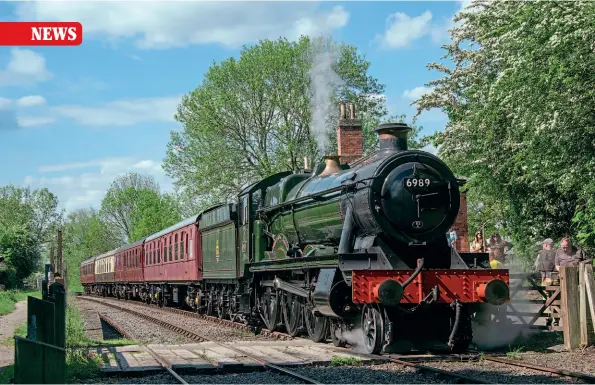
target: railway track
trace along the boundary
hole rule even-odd
[[[595,383],[595,376],[583,373],[552,368],[505,359],[494,355],[486,355],[479,352],[473,352],[473,356],[468,356],[467,359],[480,359],[506,365],[521,367],[538,371],[582,380],[588,383]],[[433,373],[455,379],[459,383],[491,383],[479,378],[454,373],[447,370],[436,368],[407,360],[407,355],[401,355],[397,356],[391,355],[382,355],[382,357],[394,363],[413,368],[418,372],[423,373]],[[148,316],[136,311],[122,307],[112,302],[111,299],[104,300],[92,297],[82,296],[80,298],[103,304],[135,315],[173,331],[181,334],[191,339],[199,341],[206,341],[217,342],[208,338],[186,329],[152,317]],[[211,321],[235,328],[252,331],[253,329],[241,323],[220,319],[216,317],[202,315],[192,312],[179,309],[169,308],[164,307],[158,309],[165,311],[196,318]],[[278,332],[271,332],[265,329],[261,329],[266,335],[275,339],[290,340],[295,338],[284,333]],[[433,355],[436,359],[440,360],[451,357],[451,355]],[[133,339],[130,335],[115,327],[121,334],[127,338]],[[233,349],[242,354],[245,354],[251,358],[257,359],[239,349]],[[135,301],[131,302],[149,307],[151,306]],[[285,371],[287,369],[271,364]],[[260,358],[256,360],[264,364]],[[111,323],[106,318],[106,322]]]
[[[207,341],[215,343],[222,347],[229,349],[246,356],[260,363],[267,368],[273,371],[287,375],[309,384],[321,384],[316,380],[292,370],[276,365],[253,355],[241,349],[215,341],[203,335],[142,313],[135,310],[123,307],[108,300],[104,301],[96,298],[84,297],[80,298],[102,304],[133,315],[183,335],[197,342],[203,342]],[[432,373],[448,377],[454,379],[456,383],[471,384],[485,384],[490,383],[481,379],[445,370],[407,361],[389,356],[382,356],[390,362],[413,368],[419,373]],[[112,326],[126,338],[131,339],[135,339],[107,315],[100,314],[100,318]],[[171,366],[165,361],[162,363],[157,357],[155,352],[150,352],[172,376],[182,383],[183,379],[177,375]],[[194,313],[182,311],[182,314],[194,314]]]
[[[131,309],[122,307],[110,302],[87,297],[84,299],[93,301],[133,315],[181,334],[197,342],[209,342],[214,343],[221,347],[234,351],[262,364],[266,368],[272,371],[286,375],[304,382],[308,384],[320,384],[318,381],[294,371],[271,363],[236,347],[221,343],[217,341],[195,332],[172,324]],[[162,363],[165,369],[180,382],[184,380],[177,375],[171,366],[166,363]],[[112,325],[118,332],[125,331],[119,325],[104,315],[102,315],[104,320]],[[160,362],[155,352],[151,354]],[[131,337],[128,333],[122,335],[128,338]]]

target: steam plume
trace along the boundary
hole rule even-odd
[[[311,68],[309,72],[310,78],[312,119],[311,124],[311,132],[318,144],[318,148],[323,154],[327,153],[328,149],[329,140],[328,136],[329,132],[328,128],[331,118],[336,122],[338,114],[337,109],[332,100],[338,86],[342,84],[342,80],[333,69],[333,64],[337,62],[340,54],[339,48],[332,44],[328,44],[329,40],[320,37],[312,42],[311,54],[313,58]]]

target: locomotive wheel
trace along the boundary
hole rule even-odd
[[[307,331],[310,339],[315,342],[321,342],[325,341],[327,336],[328,330],[328,317],[319,317],[315,316],[312,310],[306,309],[304,313],[304,319],[306,326]]]
[[[382,315],[375,305],[367,304],[364,308],[362,314],[362,327],[364,343],[364,346],[368,354],[377,354],[381,351],[383,344],[384,328]]]
[[[282,305],[283,321],[285,325],[287,333],[292,337],[295,337],[298,333],[300,329],[302,318],[302,305],[299,300],[297,296],[290,293],[283,293],[283,301]]]
[[[346,342],[343,337],[344,328],[340,322],[331,320],[330,323],[330,333],[332,342],[334,346],[339,347],[344,347],[346,346]]]
[[[269,331],[274,331],[279,321],[279,311],[280,297],[271,287],[267,287],[264,293],[260,296],[259,301],[259,308],[261,317],[266,326]]]

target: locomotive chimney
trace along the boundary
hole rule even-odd
[[[408,134],[412,129],[404,123],[386,123],[378,126],[375,130],[379,137],[380,150],[391,150],[399,152],[408,150],[407,140]]]
[[[320,173],[320,176],[323,176],[332,174],[337,173],[341,171],[339,160],[340,160],[339,156],[335,155],[328,155],[324,157],[326,166],[324,170]]]

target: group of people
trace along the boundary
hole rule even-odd
[[[480,253],[488,252],[489,256],[490,266],[495,269],[502,268],[506,261],[506,251],[512,247],[511,243],[506,241],[496,232],[489,238],[487,242],[484,242],[482,231],[477,231],[475,234],[474,239],[471,245],[471,252]]]
[[[542,243],[542,249],[538,254],[535,263],[536,270],[542,273],[543,277],[545,273],[559,271],[560,266],[577,266],[581,261],[586,260],[584,254],[580,248],[573,247],[569,238],[562,238],[560,242],[560,248],[555,249],[554,242],[551,238],[547,238]],[[506,241],[496,232],[485,242],[481,231],[477,231],[470,246],[471,252],[478,253],[489,253],[490,266],[495,269],[502,268],[506,262],[506,252],[512,247],[511,243]],[[455,248],[457,237],[455,230],[452,227],[447,234],[447,239],[450,245]]]
[[[562,238],[559,249],[554,249],[554,242],[551,238],[547,238],[542,243],[542,250],[539,252],[535,262],[535,266],[536,270],[542,273],[542,277],[544,277],[546,273],[558,271],[561,266],[578,266],[581,261],[585,260],[585,256],[581,249],[573,247],[569,238]]]

